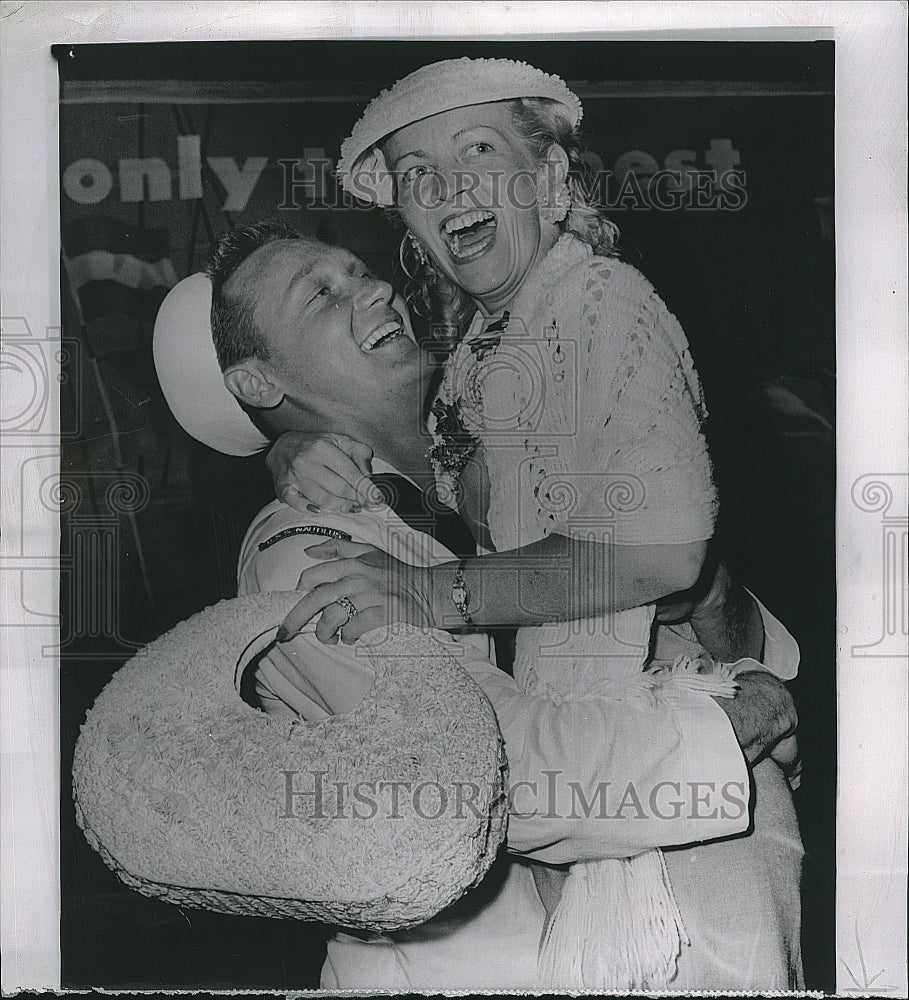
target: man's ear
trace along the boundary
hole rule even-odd
[[[256,409],[269,409],[278,405],[284,397],[284,390],[269,369],[256,359],[248,359],[225,370],[223,374],[224,383],[230,392],[243,403]]]

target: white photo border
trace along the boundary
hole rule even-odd
[[[429,3],[317,2],[63,2],[2,0],[0,209],[3,336],[31,337],[31,357],[39,357],[51,381],[60,369],[54,339],[59,336],[58,79],[50,45],[110,42],[317,39],[617,39],[836,40],[837,480],[838,633],[837,990],[842,994],[907,996],[906,950],[907,754],[906,516],[907,427],[906,122],[907,9],[905,3],[526,2],[519,5],[494,2]],[[48,588],[41,606],[54,606],[59,534],[57,521],[40,503],[17,505],[22,467],[37,455],[58,457],[56,393],[50,393],[41,434],[5,438],[0,466],[4,530],[0,551],[0,704],[2,708],[2,989],[60,989],[59,774],[58,663],[46,650],[57,642],[55,617],[36,628],[24,603],[25,586]],[[24,412],[35,390],[13,353],[3,350],[3,406],[6,414]],[[896,563],[886,563],[887,544],[895,545]]]

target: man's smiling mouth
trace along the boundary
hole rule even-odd
[[[497,221],[492,212],[480,209],[471,211],[447,218],[439,229],[451,257],[457,261],[467,261],[472,260],[486,253],[495,243]]]
[[[366,354],[396,339],[400,336],[406,336],[403,324],[399,319],[386,321],[369,335],[361,345],[361,350]]]

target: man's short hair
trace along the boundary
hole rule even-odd
[[[223,371],[251,357],[266,361],[270,357],[267,341],[253,320],[254,303],[243,297],[225,294],[223,287],[244,261],[256,251],[274,241],[300,239],[301,234],[284,223],[276,220],[265,220],[229,231],[220,240],[205,270],[212,282],[211,328],[219,364]]]

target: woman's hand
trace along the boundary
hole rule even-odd
[[[372,448],[342,434],[314,434],[292,431],[284,434],[276,441],[266,456],[266,465],[272,477],[277,497],[297,510],[314,512],[318,509],[349,512],[369,503]]]
[[[316,627],[316,635],[323,643],[332,643],[337,632],[345,642],[352,642],[371,629],[397,622],[404,622],[420,627],[433,627],[435,623],[430,601],[431,575],[428,567],[416,567],[403,563],[371,545],[341,540],[331,540],[306,549],[307,554],[325,561],[302,572],[297,588],[308,593],[286,617],[278,632],[278,640],[283,642],[296,635],[305,624],[322,611],[321,617]],[[344,598],[356,608],[356,615],[350,617],[348,610],[337,602]]]

